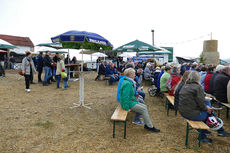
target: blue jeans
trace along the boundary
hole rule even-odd
[[[45,71],[44,82],[47,83],[47,80],[51,78],[50,77],[52,76],[52,71],[50,67],[46,66],[44,67]]]
[[[142,90],[144,89],[140,90],[139,89],[138,94],[140,95],[144,98],[142,99],[145,99],[145,92]]]
[[[110,85],[115,82],[119,80],[119,76],[117,75],[113,76],[115,75],[107,75],[107,77],[110,77],[109,83]]]
[[[10,62],[10,69],[14,69],[14,63]]]
[[[59,88],[60,83],[61,79],[61,75],[56,75],[56,78],[55,76],[57,83],[57,88]]]
[[[67,88],[68,86],[68,77],[64,78],[63,77],[64,87],[62,88]]]

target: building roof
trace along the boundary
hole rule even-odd
[[[18,46],[23,46],[34,47],[34,45],[32,41],[31,41],[29,37],[22,37],[16,36],[6,35],[0,34],[0,39],[1,39],[8,42],[13,45]]]

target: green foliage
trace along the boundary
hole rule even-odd
[[[200,63],[204,63],[206,59],[204,58],[203,51],[200,56],[199,61]]]
[[[53,126],[53,123],[49,121],[47,121],[43,123],[41,122],[37,122],[35,125],[35,126],[42,127],[46,129],[47,129]]]

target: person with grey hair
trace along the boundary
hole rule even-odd
[[[227,86],[230,79],[230,67],[228,66],[224,66],[226,67],[222,68],[222,72],[216,76],[215,81],[214,79],[213,90],[213,94],[218,101],[219,99],[219,101],[224,103],[228,103],[227,94]]]
[[[148,112],[147,107],[145,104],[138,102],[136,97],[135,96],[135,91],[134,87],[135,83],[134,79],[135,77],[135,71],[133,68],[129,68],[127,69],[126,69],[124,73],[125,73],[124,81],[123,82],[120,89],[120,103],[121,107],[127,111],[131,111],[131,110],[140,114],[143,116],[145,125],[144,126],[145,129],[150,131],[153,132],[159,132],[161,131],[153,126],[151,121],[150,120]]]
[[[151,64],[149,63],[147,63],[145,68],[144,71],[144,78],[147,79],[152,78],[152,75],[150,70],[151,66]]]
[[[181,115],[185,118],[189,120],[200,121],[206,122],[206,121],[209,116],[209,114],[213,114],[215,117],[215,113],[213,113],[212,107],[210,102],[209,101],[205,101],[205,95],[203,90],[200,84],[200,75],[199,73],[195,71],[191,71],[189,74],[186,82],[179,93],[179,111]],[[207,134],[211,132],[205,130],[201,130],[201,142],[211,143],[212,139],[207,138],[206,135]],[[225,131],[223,127],[222,127],[218,130],[217,131],[219,136],[225,137],[230,135],[229,133]]]
[[[33,61],[31,57],[31,53],[30,52],[26,52],[26,57],[23,58],[22,63],[22,74],[24,74],[26,87],[25,91],[28,92],[32,91],[30,89],[30,85],[31,75],[33,75],[33,72],[36,73],[36,71]]]
[[[223,68],[225,67],[222,65],[217,65],[215,69],[215,72],[212,76],[209,82],[209,92],[208,93],[212,95],[213,95],[213,89],[214,81],[217,75],[221,73]]]

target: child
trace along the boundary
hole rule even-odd
[[[68,79],[67,74],[64,69],[62,69],[61,76],[62,80],[63,78],[64,85],[63,89],[67,89],[65,88],[69,87],[68,84]]]

